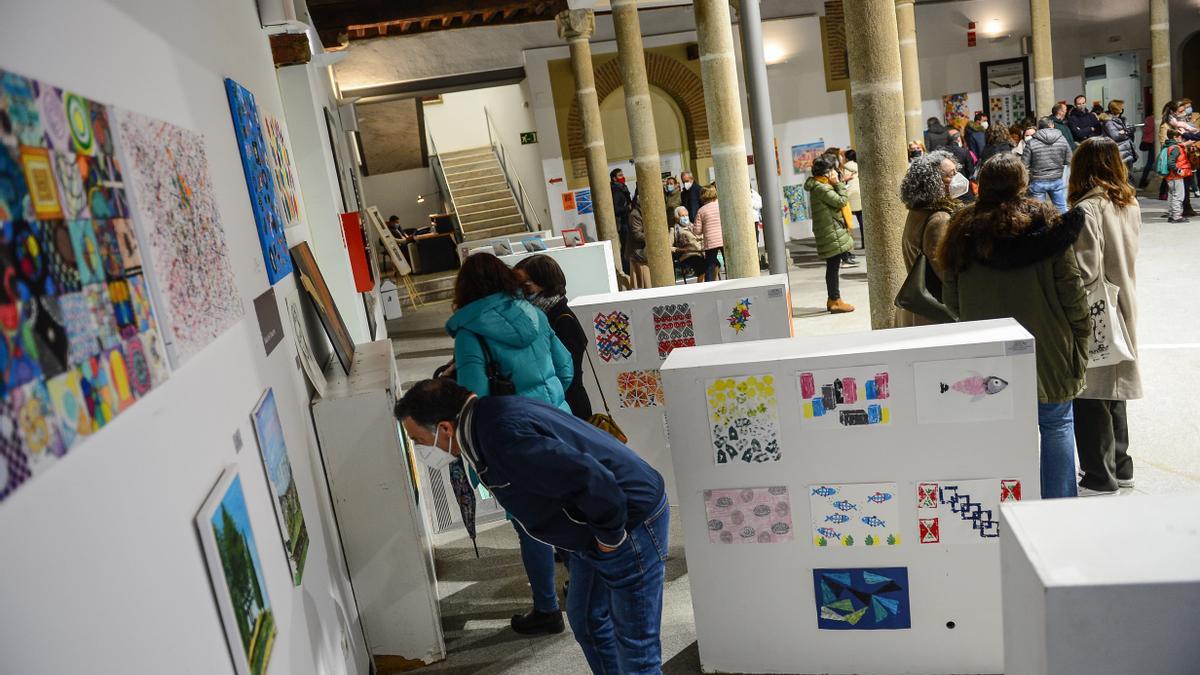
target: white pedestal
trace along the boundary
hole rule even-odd
[[[516,253],[499,258],[510,266],[514,266],[522,259],[539,254],[551,257],[560,265],[566,277],[567,299],[573,299],[581,296],[617,292],[618,288],[610,242],[605,240],[574,247],[549,248],[544,251]]]
[[[629,437],[628,445],[660,472],[666,480],[669,504],[679,504],[669,449],[662,404],[634,407],[624,405],[619,380],[624,373],[649,371],[652,377],[664,362],[659,350],[659,332],[656,328],[655,307],[686,305],[691,316],[690,327],[695,345],[720,344],[724,339],[740,341],[791,336],[791,314],[787,280],[785,274],[636,290],[575,298],[570,304],[589,338],[589,355],[614,418]],[[617,311],[628,318],[632,333],[633,351],[627,359],[615,354],[609,361],[602,358],[597,350],[595,318],[599,314],[608,315]],[[744,298],[751,298],[752,319],[741,333],[731,331],[726,320],[734,304]],[[581,373],[594,411],[604,410],[596,379],[585,358]],[[726,322],[726,333],[722,332],[722,322]]]
[[[672,353],[663,366],[672,457],[679,494],[676,524],[682,521],[701,664],[705,672],[850,673],[999,673],[1003,671],[999,546],[996,531],[1002,480],[1019,481],[1022,499],[1039,496],[1035,361],[1032,337],[1013,320],[1004,320],[682,349]],[[744,379],[770,377],[776,404],[725,406],[754,411],[730,421],[710,415],[710,404],[736,388],[709,389],[713,380]],[[739,431],[737,443],[772,437],[778,440],[778,461],[717,463],[714,437],[727,438],[729,426]],[[1006,388],[978,399],[951,387],[985,367],[980,376],[1005,374]],[[869,592],[862,597],[841,590],[816,569],[847,571],[853,590]],[[940,540],[923,544],[919,520],[940,521]],[[942,393],[931,368],[964,373]],[[814,398],[823,402],[828,384],[834,414],[816,416]],[[757,433],[767,413],[775,417],[776,434]],[[936,483],[929,506],[920,507],[919,490]],[[731,495],[722,512],[717,495]],[[962,409],[961,421],[944,413]]]
[[[1200,495],[1172,495],[1051,500],[1039,503],[1006,505],[1002,510],[1002,556],[1004,603],[1005,664],[1007,673],[1070,675],[1124,675],[1132,673],[1200,673],[1200,634],[1195,615],[1200,602]]]

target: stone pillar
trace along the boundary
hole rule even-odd
[[[1161,124],[1161,111],[1172,98],[1171,65],[1169,27],[1169,0],[1150,0],[1151,61],[1153,110],[1148,112],[1154,113],[1156,124]]]
[[[788,257],[785,246],[786,239],[782,218],[782,198],[775,158],[773,123],[762,38],[762,23],[758,0],[739,0],[740,15],[739,26],[742,38],[743,61],[748,93],[756,176],[763,205],[762,214],[765,246],[771,274],[786,274],[788,269]]]
[[[695,0],[694,5],[703,88],[715,171],[722,228],[726,274],[728,278],[757,277],[759,273],[756,230],[752,218],[749,195],[749,185],[740,101],[728,0]],[[780,207],[764,200],[764,209]],[[761,162],[769,162],[774,154],[761,157]]]
[[[1054,77],[1049,0],[1030,0],[1032,39],[1034,91],[1034,103],[1030,108],[1038,118],[1048,115],[1056,101],[1054,90]]]
[[[915,18],[914,0],[896,0],[896,13],[902,74],[906,137],[908,141],[924,142],[924,124],[922,112],[922,100],[920,87],[919,64]]]
[[[907,275],[901,248],[902,233],[907,212],[899,198],[899,185],[907,169],[902,79],[895,7],[894,0],[855,0],[844,5],[847,36],[848,51],[864,220],[867,224],[868,283],[872,329],[892,328],[895,314],[894,298]]]
[[[584,147],[598,238],[610,241],[616,270],[621,274],[621,244],[618,232],[608,175],[608,163],[595,84],[589,39],[594,31],[595,24],[593,10],[565,10],[555,17],[560,38],[567,40],[570,48],[571,64],[576,85],[576,94],[581,114]]]
[[[625,104],[637,181],[640,208],[643,218],[646,240],[646,253],[654,287],[675,285],[674,268],[671,253],[671,237],[667,227],[665,202],[662,190],[661,166],[654,122],[636,0],[612,0],[611,6],[625,97]]]

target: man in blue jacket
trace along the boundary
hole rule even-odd
[[[461,457],[516,521],[530,536],[569,553],[570,584],[566,610],[571,627],[593,673],[661,673],[660,630],[665,561],[667,556],[669,514],[662,475],[612,436],[559,409],[520,395],[478,397],[448,378],[419,381],[396,403],[395,416],[403,424],[423,462],[437,468]]]

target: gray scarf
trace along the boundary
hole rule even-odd
[[[548,315],[551,309],[553,309],[564,296],[557,294],[551,295],[542,293],[526,297],[528,301]]]

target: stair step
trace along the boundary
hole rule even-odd
[[[468,213],[459,212],[459,220],[461,225],[467,229],[471,229],[475,223],[506,218],[520,218],[521,214],[515,203],[511,201],[506,205],[485,210]]]
[[[501,215],[501,211],[517,208],[515,202],[510,195],[504,194],[501,198],[469,204],[457,204],[456,209],[459,216],[460,220],[468,216],[477,217],[484,213],[495,212],[491,215]]]
[[[456,195],[465,190],[473,188],[480,188],[497,189],[501,186],[507,187],[507,184],[502,174],[498,173],[494,174],[460,178],[448,182],[451,192]]]
[[[489,157],[472,158],[468,158],[450,163],[443,163],[443,170],[448,175],[453,175],[471,170],[489,169],[493,168],[498,171],[501,169],[498,161],[494,157],[488,156]]]
[[[483,154],[493,154],[492,146],[481,146],[477,147],[450,151],[439,152],[439,156],[445,159],[454,159],[472,155]]]
[[[526,226],[522,223],[492,227],[468,232],[464,233],[464,241],[468,242],[508,235],[518,234],[527,232]]]
[[[464,232],[469,231],[475,231],[479,229],[511,224],[525,224],[519,212],[513,213],[494,215],[487,217],[465,217],[460,216],[460,224]]]
[[[494,181],[498,178],[503,180],[503,175],[498,166],[485,169],[476,169],[455,173],[446,173],[446,179],[452,189],[457,185],[474,180],[483,179]]]
[[[469,206],[496,201],[511,201],[512,197],[506,185],[501,183],[494,187],[482,186],[470,187],[454,193],[453,198],[460,211]]]

